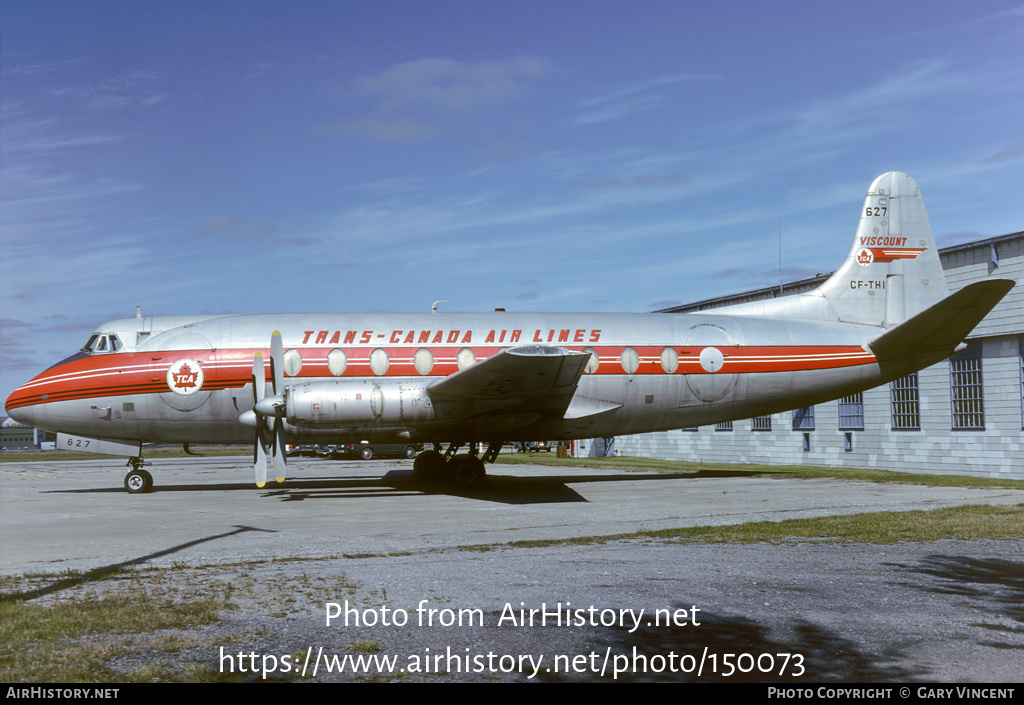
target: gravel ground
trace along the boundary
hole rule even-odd
[[[596,545],[462,551],[427,551],[409,555],[257,564],[182,571],[190,580],[227,581],[241,588],[243,608],[225,613],[224,621],[189,634],[194,644],[171,657],[142,650],[119,667],[128,671],[160,657],[173,669],[200,662],[214,669],[278,667],[267,680],[364,681],[617,681],[962,682],[1012,683],[1024,680],[1024,541],[941,542],[891,545],[791,543],[776,545],[698,545],[629,540]],[[520,608],[582,611],[571,615],[583,625],[521,624]],[[370,658],[371,667],[326,673],[328,658]],[[352,609],[347,627],[343,615],[326,624],[327,602]],[[669,627],[651,624],[657,609],[676,620]],[[393,669],[371,659],[397,658]],[[308,653],[310,658],[305,675],[299,673]],[[434,626],[419,625],[432,616]]]
[[[622,680],[848,682],[1021,682],[1024,678],[1024,541],[950,541],[881,545],[796,541],[777,544],[684,544],[652,539],[529,548],[503,546],[507,541],[605,535],[647,529],[988,503],[1019,504],[1021,491],[963,489],[813,480],[695,477],[615,470],[504,467],[483,492],[465,496],[415,487],[407,462],[297,463],[296,478],[283,488],[253,491],[246,459],[206,457],[159,461],[160,490],[141,497],[124,493],[106,461],[4,464],[0,486],[0,573],[7,576],[47,573],[9,589],[40,602],[83,600],[88,593],[140,591],[189,603],[205,595],[234,603],[218,622],[199,628],[87,639],[112,644],[108,664],[116,672],[168,680],[233,678],[267,680],[570,681]],[[573,623],[522,624],[520,609],[570,614]],[[356,611],[325,624],[328,602]]]

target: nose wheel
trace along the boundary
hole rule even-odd
[[[127,474],[124,481],[124,487],[130,493],[134,494],[147,493],[151,491],[153,484],[153,478],[151,474],[141,467],[142,463],[142,459],[138,457],[129,458],[128,465],[132,468]]]

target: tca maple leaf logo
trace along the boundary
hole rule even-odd
[[[182,389],[187,389],[196,386],[196,381],[197,373],[193,372],[187,364],[183,364],[180,368],[178,372],[174,374],[175,386]]]
[[[862,266],[867,266],[873,263],[874,257],[872,252],[866,248],[863,248],[857,253],[856,258],[857,262]]]
[[[193,359],[177,360],[167,371],[167,384],[171,391],[181,395],[191,395],[201,388],[204,376],[200,364]]]

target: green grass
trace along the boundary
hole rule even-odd
[[[895,483],[958,487],[1024,489],[1024,480],[980,477],[965,475],[913,473],[861,468],[839,468],[808,466],[779,466],[754,464],[706,463],[620,456],[608,458],[573,458],[561,459],[549,454],[507,454],[498,456],[496,463],[510,465],[539,465],[580,469],[585,468],[618,469],[637,471],[686,474],[696,477],[750,477],[804,479],[833,479],[882,483]]]
[[[20,601],[0,602],[0,682],[107,682],[134,679],[131,672],[115,671],[109,665],[111,661],[132,656],[142,645],[136,639],[122,637],[166,629],[186,629],[216,622],[218,613],[228,608],[228,603],[210,596],[185,600],[157,596],[135,585],[123,587],[103,596],[92,594],[78,599],[48,604],[31,604]]]
[[[215,681],[252,679],[251,674],[221,673],[210,662],[211,644],[221,644],[230,651],[239,637],[215,625],[230,611],[255,608],[265,615],[283,617],[321,608],[324,601],[356,587],[338,573],[322,577],[283,575],[272,560],[185,567],[155,568],[128,567],[118,570],[81,573],[69,572],[0,577],[0,682],[82,682]],[[266,582],[272,580],[280,599],[266,601]],[[239,649],[261,635],[247,635]],[[192,630],[213,627],[197,636]],[[263,569],[264,576],[258,579],[252,572]]]
[[[514,541],[504,545],[510,548],[529,548],[568,545],[596,545],[614,541],[641,540],[699,543],[778,543],[799,541],[886,544],[902,542],[930,542],[944,539],[963,540],[1000,540],[1024,538],[1024,505],[1008,506],[969,505],[925,511],[880,512],[801,519],[791,519],[778,522],[765,521],[723,526],[708,526],[653,530],[602,536],[575,537],[566,539]],[[466,547],[462,550],[482,550],[483,547]]]

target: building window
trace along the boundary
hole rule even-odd
[[[679,430],[683,431],[692,432],[696,432],[700,429],[697,427],[685,427]]]
[[[733,424],[732,420],[727,422],[724,422],[716,424],[715,429],[717,431],[733,431]]]
[[[792,419],[794,431],[812,431],[815,429],[814,416],[814,406],[793,410],[793,415]]]
[[[890,390],[892,425],[892,430],[920,430],[919,409],[918,377],[916,372],[890,383]]]
[[[771,415],[752,417],[752,431],[771,431]]]
[[[864,430],[863,393],[857,393],[849,396],[839,399],[839,430]]]
[[[952,429],[957,430],[984,430],[984,409],[981,348],[979,344],[973,343],[964,351],[955,355],[950,358],[950,376],[952,411]]]

